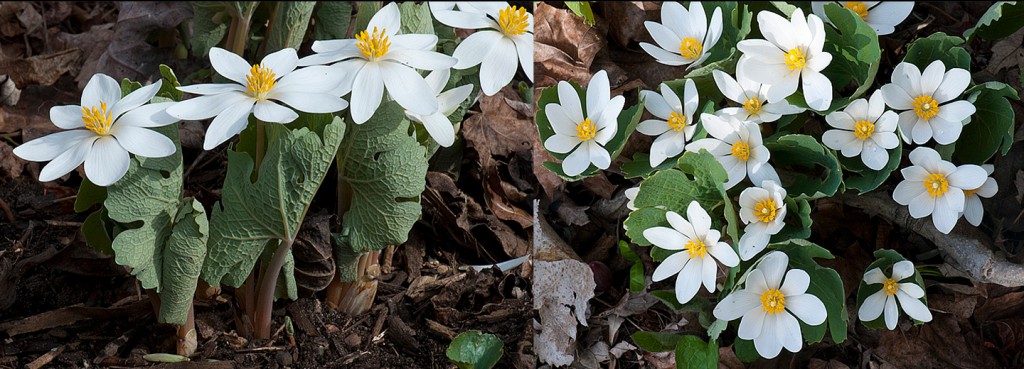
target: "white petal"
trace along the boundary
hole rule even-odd
[[[350,69],[338,66],[331,67],[327,66],[316,66],[308,67],[297,70],[282,77],[275,85],[268,95],[269,98],[274,99],[277,94],[291,92],[314,93],[327,93],[336,89],[348,79],[354,77]]]
[[[827,311],[822,301],[817,297],[811,294],[803,294],[792,296],[786,296],[786,309],[793,313],[803,322],[813,326],[824,323],[827,317]]]
[[[566,175],[571,176],[579,175],[585,171],[590,167],[590,158],[588,150],[586,146],[582,145],[567,156],[563,161],[562,165],[563,171]]]
[[[556,134],[548,138],[544,143],[545,148],[556,153],[568,153],[574,149],[581,141],[578,137],[558,134]]]
[[[739,241],[739,255],[743,261],[749,260],[765,249],[770,238],[770,235],[766,234],[762,231],[758,232],[756,228],[764,228],[758,223],[752,223],[746,227],[744,234],[741,237]]]
[[[138,156],[152,158],[159,158],[171,155],[177,151],[174,142],[162,134],[152,130],[144,128],[122,125],[116,125],[112,128],[111,133],[123,149]]]
[[[130,93],[112,106],[111,111],[111,115],[115,120],[123,114],[148,102],[154,97],[159,90],[162,84],[162,81],[157,81],[156,83],[142,87]]]
[[[803,340],[799,323],[793,315],[784,312],[777,315],[776,337],[789,352],[798,352],[802,348]]]
[[[391,37],[392,47],[390,50],[410,50],[433,51],[436,47],[439,38],[435,35],[429,34],[402,34]]]
[[[281,78],[295,70],[298,62],[298,58],[296,50],[292,48],[285,48],[264,56],[260,63],[263,67],[270,68],[277,77]]]
[[[778,81],[778,83],[771,85],[768,90],[766,96],[768,98],[768,102],[773,103],[782,101],[793,94],[799,88],[799,75],[795,74],[791,74],[791,75]],[[806,101],[807,98],[815,99],[815,97],[808,97],[811,95],[805,95],[805,101],[810,105],[812,101]],[[816,105],[821,104],[823,100],[814,101]],[[829,103],[831,98],[829,97]]]
[[[868,24],[879,24],[891,26],[896,26],[905,20],[911,12],[914,6],[914,2],[908,1],[886,1],[881,2],[870,10],[867,17]],[[879,36],[891,33],[890,32],[879,32]]]
[[[396,3],[390,3],[383,7],[372,17],[367,26],[367,29],[371,30],[375,28],[375,27],[387,31],[386,34],[390,36],[397,33],[399,31],[401,22],[400,12]]]
[[[907,315],[916,320],[924,322],[931,321],[933,317],[930,311],[926,305],[918,299],[911,297],[899,290],[896,295],[903,310]]]
[[[291,109],[277,104],[271,101],[260,101],[255,104],[253,111],[256,118],[264,122],[279,123],[289,123],[298,118],[298,114]]]
[[[897,262],[893,266],[893,271],[892,278],[896,281],[901,281],[914,275],[915,274],[915,270],[912,262],[905,260]]]
[[[91,150],[95,141],[100,137],[92,135],[92,137],[78,141],[78,143],[70,147],[65,151],[57,156],[45,166],[42,169],[39,174],[39,182],[46,182],[52,181],[70,172],[82,164]]]
[[[25,160],[36,161],[46,161],[53,160],[60,155],[76,148],[82,141],[89,140],[95,140],[97,135],[89,130],[81,130],[61,131],[29,141],[15,148],[12,153]],[[82,162],[80,161],[71,168],[72,170]],[[68,171],[55,176],[60,177]]]
[[[905,89],[894,83],[890,83],[882,86],[880,89],[884,98],[886,105],[895,109],[904,110],[912,109],[913,98],[909,96]]]
[[[85,172],[90,181],[100,186],[108,186],[114,183],[123,177],[129,166],[129,153],[119,145],[116,139],[112,137],[102,137],[95,142],[85,159]]]
[[[583,110],[579,95],[576,89],[572,85],[565,81],[560,81],[557,86],[557,91],[559,99],[559,103],[570,120],[575,125],[584,120]]]
[[[892,76],[892,82],[904,90],[907,96],[914,97],[922,95],[921,88],[921,72],[915,64],[904,62],[900,62],[894,69]],[[904,108],[897,108],[889,103],[889,95],[886,95],[886,102],[895,108],[901,110]]]
[[[728,267],[734,267],[739,265],[739,258],[735,251],[726,242],[719,242],[707,248],[709,253],[722,264]]]
[[[880,170],[885,167],[889,158],[889,153],[878,145],[872,140],[865,140],[863,146],[863,150],[861,154],[863,163],[869,168],[873,170]]]
[[[762,333],[763,324],[767,314],[762,309],[752,308],[744,313],[740,322],[737,333],[738,337],[742,339],[751,340],[756,338]]]
[[[798,269],[792,269],[787,272],[783,283],[780,290],[786,297],[791,296],[804,294],[809,286],[810,280],[810,276],[805,271]]]
[[[937,116],[943,119],[951,122],[960,123],[964,120],[972,115],[976,112],[976,107],[968,101],[962,100],[957,101],[940,106]]]
[[[641,42],[640,47],[646,52],[653,57],[660,63],[672,66],[679,66],[688,64],[692,61],[689,59],[665,50],[655,45],[643,42]]]
[[[942,83],[943,78],[945,74],[945,66],[941,60],[936,60],[930,63],[922,73],[921,82],[921,91],[922,95],[933,95],[938,86]]]
[[[683,251],[672,254],[660,263],[653,273],[652,277],[652,281],[657,282],[664,280],[679,273],[691,260],[687,251]],[[677,298],[681,298],[678,295]]]
[[[701,239],[696,233],[692,224],[677,213],[673,211],[666,212],[666,218],[673,229],[685,237],[678,245],[670,249],[684,249],[684,244],[690,242],[687,240]]]
[[[803,91],[806,102],[811,109],[820,110],[826,110],[831,105],[832,97],[832,83],[827,77],[820,73],[806,68],[802,73]]]
[[[53,106],[50,110],[50,119],[54,124],[56,126],[63,129],[72,129],[85,127],[82,117],[82,107],[75,105],[65,105],[63,106]]]
[[[932,130],[931,125],[922,119],[918,119],[913,125],[912,131],[912,135],[914,143],[918,145],[922,145],[928,141],[932,138]]]
[[[348,103],[341,98],[324,93],[307,93],[292,91],[279,92],[274,94],[273,98],[299,111],[310,113],[331,113],[340,111],[347,107]]]
[[[481,87],[482,91],[489,96],[496,94],[499,90],[510,82],[514,76],[519,62],[516,52],[515,44],[509,38],[500,38],[495,41],[493,46],[490,51],[482,60],[479,74]]]
[[[850,131],[836,129],[825,131],[822,137],[822,143],[826,146],[834,150],[844,150],[844,156],[853,156],[851,155],[846,155],[845,148],[860,144],[859,139]]]
[[[954,68],[947,71],[941,83],[931,96],[940,103],[943,103],[955,99],[961,95],[970,83],[971,76],[969,72],[964,69],[958,68]]]
[[[582,119],[577,120],[566,110],[564,105],[553,103],[545,105],[545,114],[553,130],[559,135],[576,136],[576,125],[580,123]]]
[[[659,136],[671,129],[668,125],[666,121],[654,119],[650,119],[641,122],[637,127],[637,131],[649,136]]]
[[[940,117],[933,117],[928,124],[932,131],[932,135],[937,144],[950,144],[956,141],[962,132],[964,126],[958,121],[949,121]]]
[[[439,22],[452,27],[466,29],[478,29],[491,27],[491,22],[482,14],[461,11],[445,10],[435,10],[431,13]],[[429,2],[432,7],[435,2]]]
[[[766,11],[761,11],[757,16],[757,22],[760,29],[767,40],[785,50],[788,50],[799,47],[806,45],[797,41],[795,32],[793,32],[790,21],[777,14]],[[793,16],[794,20],[797,17]]]
[[[364,123],[372,117],[380,105],[384,90],[384,84],[382,74],[378,65],[373,63],[366,63],[357,73],[353,84],[354,88],[350,98],[350,112],[355,123],[360,124]]]
[[[166,113],[173,117],[184,120],[196,120],[207,119],[219,114],[230,107],[241,104],[253,104],[253,99],[245,94],[232,92],[222,94],[203,96],[175,103],[166,109]]]
[[[592,119],[602,114],[603,110],[610,100],[610,83],[606,72],[602,70],[593,75],[586,89],[586,115]]]
[[[964,196],[962,190],[954,188],[950,188],[948,192],[942,196],[936,197],[934,209],[932,216],[933,223],[940,232],[947,234],[953,229],[963,210],[964,202]]]
[[[597,168],[602,169],[606,169],[610,166],[611,160],[610,155],[607,150],[594,142],[590,142],[587,146],[589,146],[589,159]]]
[[[247,126],[249,115],[252,111],[254,102],[243,104],[236,104],[231,106],[220,113],[211,123],[206,133],[204,144],[204,150],[211,150],[239,133]]]
[[[689,302],[699,289],[701,284],[702,264],[699,260],[690,259],[692,260],[684,266],[677,279],[675,289],[677,300],[681,303]]]
[[[472,34],[463,40],[454,51],[453,56],[458,60],[453,68],[458,69],[465,69],[480,64],[485,56],[486,56],[502,37],[501,32],[481,31]]]
[[[451,68],[456,64],[457,60],[450,56],[429,50],[402,49],[389,52],[383,60],[392,61],[418,69],[430,71]]]
[[[210,48],[209,57],[212,65],[216,72],[222,76],[240,84],[244,86],[247,82],[246,78],[252,66],[241,57],[229,51],[216,47]]]
[[[757,269],[761,270],[764,275],[766,284],[770,288],[778,288],[781,284],[784,274],[788,266],[788,256],[784,253],[776,251],[768,254],[762,258],[761,262],[758,264]]]
[[[534,65],[533,61],[534,55],[534,48],[533,35],[530,33],[522,35],[515,35],[511,37],[516,47],[516,52],[519,59],[519,63],[528,79],[532,82],[534,74]]]
[[[98,73],[92,76],[86,86],[82,93],[81,106],[88,108],[97,107],[104,103],[110,108],[121,99],[121,92],[120,85],[112,78],[104,74]]]
[[[931,198],[927,192],[921,192],[920,194],[909,201],[909,209],[912,217],[919,218],[932,214],[935,206],[935,200]]]
[[[744,91],[738,82],[726,73],[716,69],[713,73],[714,79],[718,88],[723,95],[730,100],[740,104],[744,103],[747,97],[745,96]]]
[[[692,261],[695,263],[702,261],[702,265],[700,269],[702,277],[703,284],[709,292],[714,292],[716,288],[716,283],[718,267],[715,259],[708,257],[704,257],[699,260]]]
[[[184,92],[197,95],[209,95],[218,94],[231,91],[246,92],[247,90],[245,86],[233,83],[226,83],[220,84],[212,83],[210,84],[197,84],[177,87],[178,90]]]
[[[964,217],[968,222],[976,227],[980,225],[983,219],[984,211],[980,198],[977,196],[966,197],[964,211]]]
[[[783,346],[782,342],[778,338],[778,330],[783,329],[779,327],[777,315],[766,315],[761,334],[753,340],[756,351],[763,357],[767,359],[775,358],[780,353]]]
[[[899,312],[896,303],[896,299],[889,296],[886,300],[884,308],[884,314],[886,327],[890,330],[895,329],[899,319]]]
[[[858,318],[862,321],[872,321],[880,317],[884,309],[887,296],[884,290],[880,290],[869,296],[862,302],[858,312]]]
[[[915,283],[911,282],[907,282],[905,283],[899,283],[899,290],[904,293],[913,298],[918,299],[925,295],[925,291],[919,286]]]
[[[666,26],[659,23],[647,21],[643,24],[654,40],[662,49],[669,50],[678,49],[682,39]]]
[[[744,290],[736,290],[728,295],[720,302],[716,305],[713,311],[713,315],[718,319],[722,319],[727,321],[731,321],[739,318],[754,308],[760,310],[761,304],[760,299],[760,295]]]
[[[437,97],[438,99],[439,109],[442,114],[447,116],[453,113],[469,96],[473,90],[473,85],[467,84],[449,90],[441,93]]]

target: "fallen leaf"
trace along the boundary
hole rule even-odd
[[[38,55],[28,58],[8,59],[0,56],[0,69],[10,76],[19,87],[23,88],[29,85],[52,85],[65,73],[77,73],[83,53],[78,49],[70,49],[62,51],[43,55]]]
[[[541,2],[535,9],[535,38],[534,43],[535,89],[555,85],[558,81],[569,80],[580,82],[590,80],[590,67],[597,54],[607,43],[599,28],[586,25],[581,17],[576,16],[568,10],[558,9]]]
[[[608,26],[608,37],[620,45],[627,46],[637,41],[653,42],[646,29],[636,25],[643,25],[645,21],[660,21],[660,4],[655,2],[635,1],[617,1],[613,2],[602,2],[598,3],[599,8],[606,17],[605,22]]]

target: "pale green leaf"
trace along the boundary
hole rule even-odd
[[[192,33],[190,36],[192,54],[199,57],[205,57],[211,48],[218,45],[227,33],[231,18],[222,2],[210,2],[194,1],[189,3],[192,5],[194,14],[192,21]]]
[[[474,330],[470,330],[459,334],[451,343],[446,351],[446,355],[459,369],[488,369],[493,368],[500,359],[503,354],[503,342],[495,335]]]
[[[1016,90],[1001,82],[988,82],[976,86],[966,91],[967,100],[972,102],[977,110],[969,123],[965,125],[958,141],[971,144],[956,145],[955,156],[957,164],[982,164],[988,161],[997,151],[1005,155],[1014,141],[1015,119],[1015,113],[1008,99],[1020,100]]]
[[[580,17],[584,18],[584,23],[591,26],[595,25],[595,17],[588,1],[567,1],[563,3],[576,15]]]
[[[398,5],[401,16],[401,34],[421,34],[434,35],[434,28],[432,23],[433,19],[427,3],[423,2],[418,4],[410,1],[401,3]]]
[[[1024,26],[1024,2],[1014,1],[997,1],[984,13],[975,26],[967,30],[963,34],[965,38],[970,38],[975,34],[981,37],[989,40],[993,40],[1009,36]]]
[[[162,278],[160,296],[162,300],[158,322],[179,325],[184,324],[192,307],[192,298],[197,287],[197,282],[206,252],[206,245],[209,234],[209,225],[204,207],[196,199],[186,199],[177,212],[173,228],[163,254]]]
[[[954,68],[961,68],[970,71],[971,59],[970,54],[962,47],[964,40],[957,36],[951,36],[941,32],[936,32],[925,38],[920,38],[909,44],[904,61],[915,65],[922,71],[931,63],[936,60],[941,60],[944,64],[947,70]]]
[[[677,344],[682,337],[683,336],[673,333],[657,332],[639,331],[632,334],[631,337],[633,341],[638,347],[650,352],[662,352],[674,350]]]
[[[676,369],[717,369],[719,366],[718,347],[717,342],[713,340],[709,343],[695,336],[688,335],[682,337],[678,342],[675,349],[676,357]]]
[[[291,48],[298,49],[303,41],[316,2],[312,1],[297,1],[293,2],[279,2],[275,4],[276,11],[273,17],[274,20],[268,31],[266,47],[266,53],[269,54],[285,48]]]
[[[787,189],[788,195],[797,199],[815,199],[834,195],[842,182],[842,173],[838,160],[833,152],[822,145],[813,137],[800,134],[793,134],[780,137],[776,142],[766,142],[765,146],[771,154],[771,162],[781,178],[783,187]]]
[[[348,38],[349,27],[352,20],[353,10],[352,2],[344,1],[334,2],[328,1],[326,2],[318,2],[313,16],[315,20],[314,29],[314,38],[317,40],[327,40]]]

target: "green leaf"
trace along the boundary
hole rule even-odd
[[[126,96],[132,92],[142,87],[142,85],[140,82],[132,81],[127,78],[123,78],[120,85],[121,91],[122,96]]]
[[[595,24],[595,18],[592,10],[590,6],[589,2],[583,1],[567,1],[563,3],[576,15],[584,18],[584,24],[592,26]]]
[[[622,164],[620,168],[625,178],[632,178],[647,177],[658,171],[665,170],[673,167],[677,164],[672,160],[666,160],[657,166],[652,168],[650,165],[649,154],[638,152],[634,153],[631,161]]]
[[[616,159],[625,146],[626,141],[635,129],[643,113],[644,102],[641,100],[638,104],[622,111],[619,115],[617,120],[618,126],[615,135],[604,147],[609,152],[612,162]],[[542,143],[555,134],[546,116],[545,109],[548,104],[558,103],[557,86],[552,86],[543,90],[537,104],[538,109],[535,118]],[[567,181],[576,181],[595,174],[600,170],[592,164],[587,170],[576,176],[567,176],[562,169],[561,163],[551,162],[544,162],[544,166]],[[586,93],[579,85],[572,81],[568,81],[577,92],[580,98],[583,109],[586,110]],[[568,155],[549,151],[554,157],[563,161]]]
[[[633,292],[640,292],[644,290],[646,286],[645,271],[643,262],[634,262],[634,263],[630,269],[629,289]]]
[[[192,21],[192,33],[190,37],[192,54],[201,57],[205,57],[211,48],[218,45],[227,33],[228,28],[231,18],[222,2],[211,2],[193,1],[191,4],[193,8],[194,15]]]
[[[650,352],[664,352],[674,350],[683,336],[672,333],[639,331],[632,334],[631,337],[633,341],[638,347]]]
[[[964,128],[958,141],[971,144],[957,145],[954,157],[958,163],[969,164],[982,164],[986,162],[998,151],[1004,156],[1009,150],[1014,141],[1015,119],[1015,113],[1008,99],[1020,100],[1016,90],[1001,82],[987,82],[968,89],[965,93],[968,97],[967,100],[973,103],[977,110],[975,114]]]
[[[433,19],[427,3],[423,2],[419,4],[415,2],[403,2],[398,5],[401,16],[401,34],[425,34],[434,35]]]
[[[213,285],[224,283],[236,287],[242,284],[270,241],[294,240],[311,201],[326,174],[344,134],[345,126],[339,117],[325,127],[322,138],[306,127],[290,131],[282,125],[266,124],[268,137],[278,137],[271,141],[254,183],[250,179],[254,167],[253,159],[244,153],[229,150],[227,172],[221,201],[214,205],[211,217],[211,232],[208,255],[202,274],[203,279]]]
[[[503,342],[493,334],[483,333],[477,330],[470,330],[459,334],[451,343],[446,351],[446,356],[461,369],[488,369],[494,367],[503,354]]]
[[[274,5],[276,9],[266,42],[266,53],[269,54],[287,48],[291,48],[298,49],[302,42],[316,3],[313,1],[296,1],[294,2],[279,2]]]
[[[351,2],[345,1],[341,2],[318,2],[313,16],[315,20],[314,29],[314,38],[317,40],[324,40],[349,38],[348,29],[352,19],[352,14],[353,8]]]
[[[348,210],[344,215],[342,222],[343,233],[347,232],[349,244],[354,252],[361,253],[378,250],[405,242],[412,226],[419,218],[421,211],[419,197],[425,186],[425,178],[428,165],[424,149],[409,133],[409,121],[405,118],[403,109],[395,102],[383,103],[367,123],[352,126],[338,149],[337,158],[340,184],[348,187],[351,197]]]
[[[805,239],[811,236],[811,230],[812,220],[810,215],[811,211],[811,207],[807,199],[797,199],[787,196],[784,201],[787,207],[787,212],[784,221],[785,227],[778,233],[770,237],[774,242],[783,242],[792,239]]]
[[[625,241],[620,240],[618,246],[619,246],[620,256],[621,254],[625,260],[635,262],[641,260],[639,256],[631,249]]]
[[[831,106],[822,113],[823,115],[836,110],[846,107],[849,103],[863,95],[874,82],[881,58],[881,51],[876,32],[854,12],[835,3],[827,3],[824,7],[824,11],[835,28],[826,24],[825,29],[826,35],[824,51],[832,54],[833,59],[829,66],[822,71],[830,80],[839,97],[833,100]],[[851,93],[847,93],[847,87],[852,84],[858,87]],[[801,95],[798,106],[803,106],[804,100]]]
[[[114,255],[114,251],[112,248],[112,239],[110,230],[111,226],[107,221],[108,216],[106,208],[101,208],[87,217],[83,223],[82,228],[83,235],[87,244],[98,252],[108,255]]]
[[[179,325],[185,324],[188,314],[192,307],[192,298],[197,287],[197,283],[206,253],[206,246],[209,234],[209,225],[204,208],[200,202],[194,199],[186,199],[179,209],[175,218],[173,228],[166,245],[163,261],[161,287],[161,306],[158,322]]]
[[[96,204],[102,204],[107,197],[107,188],[93,184],[89,179],[84,177],[80,185],[74,206],[74,210],[79,213],[89,209]]]
[[[887,276],[892,276],[891,266],[898,262],[906,260],[904,257],[894,250],[884,249],[874,251],[876,260],[865,268],[865,273],[879,267]],[[877,284],[869,285],[864,282],[862,277],[858,288],[857,299],[857,304],[858,308],[862,305],[865,299],[883,288],[883,284]],[[884,314],[871,321],[860,321],[867,327],[873,329],[885,329]],[[925,287],[922,277],[922,273],[918,272],[913,275],[912,279],[908,278],[898,282],[908,283],[912,282],[923,288]],[[927,296],[924,296],[920,299],[927,305]],[[915,320],[915,323],[919,325],[923,323]]]
[[[800,134],[793,134],[780,137],[776,142],[766,142],[764,146],[769,149],[774,167],[778,172],[789,195],[797,199],[815,199],[834,195],[842,182],[842,173],[838,160],[833,152],[822,145],[813,137]],[[808,175],[808,171],[817,172],[812,175]]]
[[[970,71],[971,57],[963,47],[964,41],[962,38],[948,35],[942,32],[936,32],[925,38],[920,38],[911,43],[908,47],[904,61],[915,65],[922,71],[931,63],[936,60],[941,60],[944,64],[947,70],[954,68],[961,68]]]
[[[737,356],[742,362],[746,363],[750,363],[755,361],[760,357],[755,348],[752,340],[746,340],[737,338],[734,343],[733,349]]]
[[[175,101],[180,101],[184,93],[176,88],[181,86],[175,74],[171,68],[164,64],[160,64],[159,68],[162,79],[162,85],[156,96],[163,97]]]
[[[676,369],[717,369],[719,366],[718,347],[717,342],[713,340],[709,343],[695,336],[688,335],[682,337],[678,342],[675,349],[676,355]]]
[[[769,3],[779,11],[783,16],[787,18],[791,18],[792,14],[798,7],[794,5],[789,4],[788,2],[782,1],[770,1]]]
[[[827,329],[831,334],[832,342],[839,343],[845,342],[847,335],[847,311],[845,301],[845,295],[842,280],[835,270],[821,266],[813,259],[834,259],[833,255],[827,250],[809,241],[796,239],[783,243],[769,245],[772,248],[784,252],[788,255],[791,268],[804,270],[810,277],[810,283],[806,293],[816,296],[824,303],[827,313],[826,323],[815,326],[810,326],[800,321],[803,338],[809,343],[819,342],[823,339]]]
[[[679,303],[674,290],[657,290],[655,291],[649,291],[650,294],[658,299],[672,310],[678,312],[698,312],[703,310],[711,304],[706,298],[699,296],[694,296],[691,300],[684,304]]]
[[[837,155],[847,177],[843,180],[845,187],[864,193],[874,190],[879,186],[899,167],[902,156],[902,139],[894,149],[888,150],[889,156],[887,164],[881,170],[873,170],[864,165],[860,156],[856,156],[848,158]]]
[[[369,22],[372,18],[381,8],[381,1],[360,1],[356,2],[357,8],[355,28],[354,29],[356,33],[366,29]]]
[[[964,37],[969,39],[976,34],[981,37],[990,40],[1000,39],[1009,36],[1024,26],[1024,2],[1012,1],[997,1],[984,13],[975,26],[969,29],[964,32]]]

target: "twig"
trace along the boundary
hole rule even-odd
[[[871,193],[857,196],[848,195],[840,197],[843,203],[860,209],[870,214],[877,215],[888,221],[914,231],[934,243],[946,258],[946,261],[978,282],[993,283],[1008,287],[1017,287],[1024,286],[1024,265],[1007,262],[1004,258],[995,255],[988,246],[992,244],[990,237],[973,227],[967,226],[962,223],[949,234],[943,234],[934,227],[930,218],[912,219],[907,207],[896,204],[887,194]]]
[[[238,353],[247,353],[262,352],[283,351],[288,349],[288,347],[278,346],[263,346],[259,347],[239,349],[234,352]]]
[[[188,178],[190,174],[200,161],[207,155],[208,151],[204,150],[196,157],[184,173],[182,178]]]
[[[77,347],[79,343],[75,342],[68,345],[62,345],[54,348],[39,357],[26,365],[26,368],[31,369],[39,369],[53,361],[55,358],[65,351],[65,350],[69,345],[73,349]]]
[[[54,220],[46,220],[45,222],[47,225],[61,227],[80,227],[84,224],[81,222],[68,221]]]

